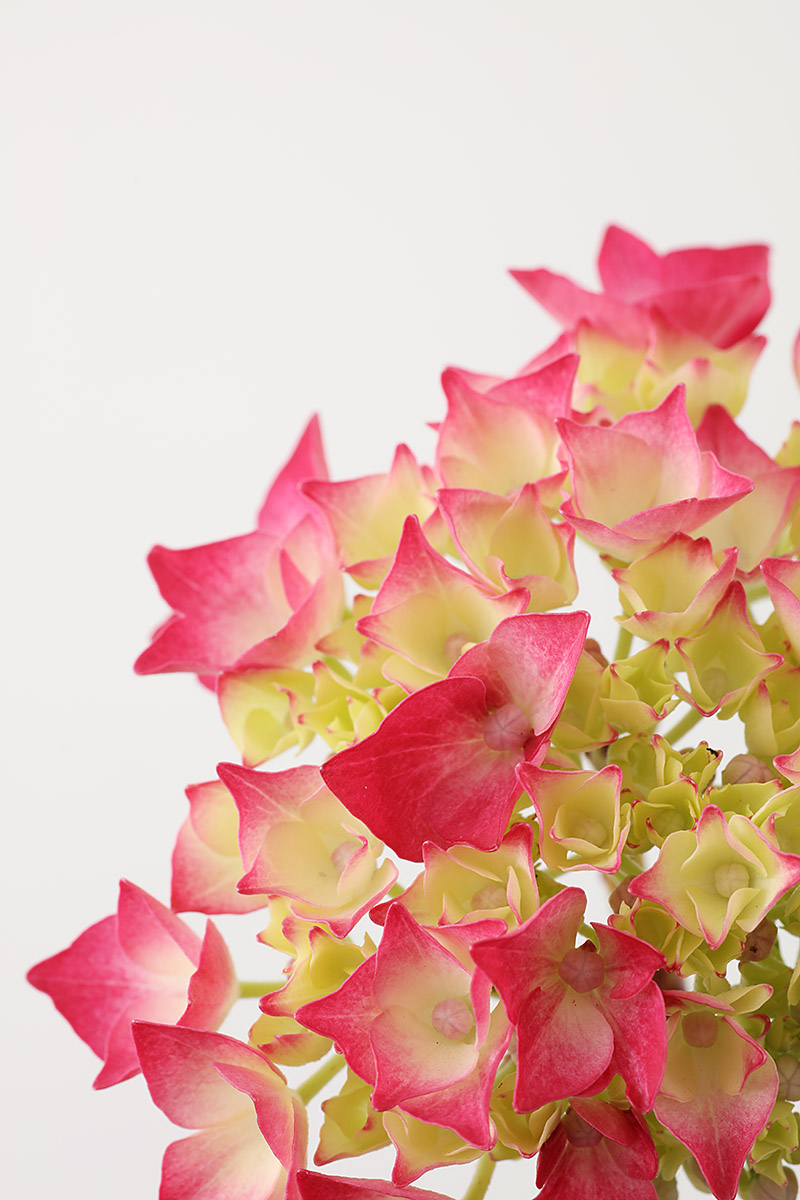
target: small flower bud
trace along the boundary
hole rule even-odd
[[[615,913],[619,913],[623,903],[632,908],[635,902],[635,897],[629,892],[629,885],[634,876],[627,875],[621,880],[609,895],[609,904],[611,908]]]
[[[785,1181],[781,1184],[764,1175],[756,1175],[750,1185],[748,1195],[750,1200],[796,1200],[798,1190],[796,1178],[792,1172],[787,1172]]]
[[[800,1061],[791,1054],[783,1054],[777,1060],[776,1064],[779,1076],[778,1098],[793,1101],[800,1099]]]
[[[752,754],[740,754],[733,757],[722,772],[722,782],[726,785],[744,784],[766,782],[775,778],[774,773],[769,766],[756,756]]]
[[[739,962],[758,962],[767,958],[777,938],[777,928],[775,924],[765,917],[755,929],[747,935]]]

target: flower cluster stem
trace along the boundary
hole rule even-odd
[[[484,1154],[478,1162],[475,1172],[462,1200],[482,1200],[487,1191],[496,1165],[495,1161],[488,1154]]]
[[[259,998],[267,993],[276,991],[285,986],[285,981],[278,982],[274,981],[263,982],[257,981],[239,981],[239,998]]]
[[[633,637],[632,633],[626,628],[621,626],[619,632],[616,646],[614,654],[614,662],[618,661],[627,657],[631,649]]]
[[[345,1058],[340,1054],[335,1054],[324,1062],[317,1070],[296,1089],[298,1097],[306,1106],[322,1088],[341,1071],[345,1064]]]
[[[691,707],[670,731],[666,735],[668,741],[674,746],[676,746],[677,741],[697,725],[702,718],[703,714]]]

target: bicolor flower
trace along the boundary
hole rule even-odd
[[[772,845],[747,817],[735,813],[727,819],[716,805],[710,804],[704,808],[695,829],[674,832],[665,839],[655,864],[630,882],[629,889],[633,895],[659,903],[685,928],[705,940],[712,949],[719,947],[732,929],[748,934],[756,927],[780,897],[800,882],[800,856],[783,853]]]
[[[468,951],[477,941],[505,926],[498,920],[427,929],[419,926],[401,904],[390,907],[378,952],[355,971],[338,991],[300,1008],[296,1018],[315,1032],[332,1037],[355,1073],[374,1086],[372,1104],[378,1112],[398,1106],[418,1119],[450,1128],[473,1145],[488,1148],[495,1140],[487,1111],[495,1073],[512,1034],[501,1008],[489,1013],[490,981],[482,971],[473,969]]]
[[[691,1150],[717,1200],[735,1200],[744,1160],[769,1118],[778,1092],[778,1074],[774,1062],[734,1018],[731,1006],[717,997],[694,993],[671,992],[666,994],[668,1009],[668,1044],[665,1074],[653,1108],[656,1118]]]
[[[188,911],[211,914],[251,912],[266,905],[266,897],[245,895],[239,892],[236,886],[244,871],[238,841],[239,818],[235,803],[228,789],[218,780],[187,786],[186,795],[190,805],[190,812],[179,831],[172,858],[171,908],[176,912]]]
[[[708,619],[734,577],[737,555],[735,545],[726,551],[721,565],[717,564],[708,538],[693,539],[684,533],[675,533],[658,548],[639,558],[626,567],[613,569],[611,573],[619,587],[620,598],[626,618],[620,623],[632,633],[650,642],[665,638],[673,641],[678,637],[694,634]]]
[[[160,1200],[271,1200],[300,1200],[295,1173],[305,1162],[307,1127],[305,1108],[289,1090],[283,1077],[260,1052],[224,1035],[146,1022],[136,1021],[134,1032],[140,1063],[153,1100],[175,1125],[201,1131],[170,1145],[163,1158]]]
[[[281,772],[260,772],[233,764],[219,764],[219,776],[230,791],[239,810],[241,855],[247,871],[238,884],[244,895],[286,896],[293,913],[305,920],[323,922],[339,937],[345,937],[365,912],[387,892],[397,877],[397,869],[389,860],[377,865],[384,846],[361,821],[355,819],[323,783],[317,767],[301,766]]]
[[[572,493],[560,510],[582,536],[603,552],[626,562],[646,554],[677,532],[690,533],[753,490],[752,480],[720,466],[713,454],[700,448],[686,412],[684,390],[681,384],[654,410],[630,413],[611,426],[592,426],[565,420],[558,421],[570,465]]]
[[[468,646],[483,641],[504,618],[524,612],[529,602],[529,593],[523,587],[498,595],[481,586],[468,574],[452,565],[427,542],[415,517],[406,520],[393,565],[374,601],[370,613],[357,622],[358,631],[394,653],[381,667],[386,678],[400,683],[409,692],[445,675]]]
[[[539,852],[548,868],[557,871],[593,868],[603,872],[619,871],[621,854],[630,828],[630,808],[626,804],[624,814],[620,805],[621,769],[615,765],[606,766],[598,772],[544,770],[527,762],[518,767],[518,780],[534,802],[540,830]]]
[[[597,945],[588,940],[576,947],[575,941],[586,906],[586,895],[578,888],[567,888],[547,902],[516,931],[475,944],[471,954],[498,990],[518,1039],[518,1071],[514,1102],[518,1111],[532,1111],[553,1100],[602,1091],[616,1072],[624,1078],[629,1102],[640,1111],[649,1111],[663,1073],[665,1052],[664,1005],[660,992],[652,974],[666,964],[662,955],[640,939],[594,922]]]
[[[105,1063],[93,1085],[101,1089],[126,1079],[140,1071],[130,1025],[133,1020],[155,1020],[204,1029],[218,1028],[239,992],[229,952],[214,925],[208,921],[203,942],[179,917],[141,889],[123,879],[120,885],[117,913],[90,927],[67,949],[35,966],[28,974],[29,983],[50,995],[55,1005],[77,1033]]]
[[[555,420],[569,414],[571,393],[578,362],[576,355],[566,355],[535,371],[502,381],[476,376],[454,369],[445,370],[442,381],[448,404],[448,413],[438,429],[436,464],[438,475],[444,488],[474,489],[506,496],[531,482],[537,483],[546,505],[558,507],[564,472],[558,457],[560,442]]]
[[[157,545],[147,559],[160,592],[174,613],[156,632],[153,642],[138,658],[134,669],[141,674],[169,671],[194,671],[208,676],[239,667],[274,667],[304,665],[313,659],[315,643],[337,623],[344,605],[336,550],[332,536],[318,510],[298,492],[298,484],[314,468],[326,474],[316,418],[308,426],[289,461],[273,485],[262,508],[256,532],[177,552]]]
[[[633,1110],[620,1108],[601,1100],[574,1097],[569,1110],[539,1152],[536,1180],[541,1200],[630,1200],[656,1200],[657,1194],[653,1181],[658,1169],[658,1156],[644,1120]]]
[[[528,611],[544,611],[571,603],[577,594],[578,586],[574,563],[575,532],[567,523],[553,523],[544,510],[535,484],[529,483],[507,498],[472,489],[441,489],[437,494],[439,507],[451,536],[463,559],[482,584],[501,594],[518,587],[524,587],[529,593]]]
[[[717,553],[735,545],[738,549],[738,570],[744,574],[756,572],[763,558],[774,553],[781,535],[788,523],[800,494],[800,466],[780,466],[741,430],[727,411],[719,405],[712,405],[706,412],[697,430],[698,444],[703,452],[712,452],[722,467],[753,480],[753,490],[736,504],[715,516],[699,529],[709,540]]]
[[[512,271],[514,278],[565,327],[573,326],[584,317],[599,328],[635,345],[647,335],[647,311],[657,307],[675,325],[722,347],[731,346],[752,332],[769,307],[770,292],[767,280],[768,248],[760,245],[716,249],[702,248],[678,250],[660,256],[639,238],[617,226],[608,227],[599,253],[598,267],[604,290],[602,294],[589,293],[565,278],[546,270]]]
[[[388,473],[335,482],[320,477],[302,483],[302,493],[316,503],[329,520],[339,549],[343,568],[364,588],[379,588],[391,566],[405,520],[411,514],[416,515],[428,534],[436,540],[435,525],[442,522],[435,515],[435,480],[430,469],[419,466],[408,446],[399,445]]]
[[[521,615],[501,622],[486,641],[463,654],[446,679],[415,692],[389,713],[375,734],[335,755],[321,768],[324,781],[345,806],[402,857],[420,861],[424,842],[431,841],[445,849],[461,841],[486,851],[498,847],[520,792],[514,769],[521,762],[543,757],[549,735],[562,707],[584,640],[588,619],[585,613]]]

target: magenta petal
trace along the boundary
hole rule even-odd
[[[737,1194],[741,1173],[746,1156],[769,1118],[777,1095],[778,1077],[774,1061],[768,1056],[765,1062],[750,1073],[741,1092],[731,1096],[718,1088],[710,1088],[700,1093],[691,1103],[684,1103],[662,1094],[656,1100],[654,1110],[656,1116],[694,1155],[717,1200],[733,1200]]]
[[[375,1084],[374,1058],[367,1033],[370,1025],[380,1012],[373,998],[373,981],[377,963],[374,955],[365,961],[336,992],[301,1007],[297,1010],[296,1019],[303,1025],[315,1032],[327,1037],[331,1037],[353,1071],[368,1083]]]
[[[611,1062],[614,1051],[614,1038],[612,1030],[604,1016],[586,997],[576,995],[562,984],[546,992],[538,991],[531,994],[523,1006],[517,1026],[518,1040],[518,1070],[514,1098],[514,1107],[521,1112],[532,1111],[551,1101],[586,1091],[601,1078]]]
[[[323,779],[332,792],[384,842],[406,859],[421,861],[424,842],[431,841],[445,849],[459,841],[483,849],[494,849],[502,838],[519,791],[514,769],[523,756],[522,750],[491,750],[484,737],[487,716],[486,687],[473,676],[441,680],[409,696],[385,718],[376,733],[332,757],[322,768]]]

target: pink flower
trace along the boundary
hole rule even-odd
[[[665,994],[669,1010],[666,1070],[654,1107],[655,1116],[692,1152],[717,1200],[735,1200],[745,1157],[769,1118],[778,1093],[778,1072],[774,1062],[733,1017],[731,1007],[717,997],[696,993],[669,992]]]
[[[55,1005],[77,1033],[105,1063],[93,1086],[102,1089],[138,1073],[139,1063],[131,1031],[132,1019],[151,1019],[199,1028],[215,1028],[222,1022],[239,991],[228,950],[213,924],[208,922],[202,943],[181,919],[141,889],[126,881],[121,881],[117,913],[90,927],[67,949],[35,966],[28,974],[29,983],[50,995]]]
[[[658,1169],[658,1156],[643,1119],[632,1110],[623,1110],[603,1101],[573,1098],[570,1110],[539,1152],[536,1179],[540,1200],[618,1200],[656,1200],[657,1193],[652,1181]]]
[[[501,1010],[489,1013],[490,981],[481,970],[475,970],[468,953],[475,942],[504,927],[502,922],[492,920],[428,929],[419,926],[401,904],[390,906],[378,953],[357,969],[337,992],[297,1009],[297,1020],[316,1032],[333,1038],[355,1073],[375,1086],[371,1104],[379,1112],[398,1106],[422,1120],[451,1128],[472,1144],[487,1148],[495,1141],[487,1109],[496,1069],[512,1034]]]
[[[649,1111],[663,1073],[666,1048],[663,999],[652,974],[666,964],[662,955],[640,939],[593,922],[598,946],[587,940],[575,948],[575,941],[586,905],[586,895],[578,888],[567,888],[548,901],[516,931],[475,944],[471,955],[496,986],[518,1037],[518,1073],[513,1105],[519,1111],[531,1111],[555,1099],[602,1091],[616,1072],[625,1080],[628,1099],[640,1111]]]
[[[431,841],[445,849],[460,841],[484,850],[495,849],[505,832],[520,788],[514,769],[519,763],[542,755],[565,698],[583,643],[589,617],[585,613],[520,615],[501,622],[486,641],[462,654],[446,679],[415,692],[388,714],[375,734],[333,756],[322,768],[323,779],[349,810],[401,856],[420,861],[424,842]]]
[[[307,1132],[305,1109],[289,1090],[283,1077],[259,1051],[220,1034],[136,1021],[134,1034],[143,1072],[154,1103],[177,1125],[202,1131],[168,1146],[163,1162],[160,1200],[300,1200],[295,1173],[305,1162]]]
[[[155,634],[152,644],[138,658],[134,669],[141,674],[168,671],[194,671],[209,676],[237,667],[304,665],[314,659],[316,642],[336,624],[342,612],[343,602],[336,547],[322,515],[298,490],[298,484],[312,472],[327,476],[316,418],[310,422],[295,451],[273,485],[262,508],[257,532],[177,552],[156,545],[148,560],[159,590],[174,612]]]
[[[768,248],[760,245],[716,249],[706,248],[684,249],[658,256],[645,242],[617,226],[608,227],[597,261],[604,292],[600,295],[583,290],[569,280],[545,270],[512,271],[514,278],[565,327],[571,327],[584,318],[601,330],[633,345],[647,337],[647,316],[653,309],[659,310],[674,324],[721,347],[730,347],[753,331],[771,303],[767,278]]]
[[[573,493],[560,510],[581,535],[604,552],[627,562],[652,550],[677,532],[690,533],[753,490],[752,480],[721,467],[713,453],[701,449],[685,410],[684,389],[680,384],[656,409],[628,414],[610,427],[582,425],[572,421],[558,422],[570,462]]]

